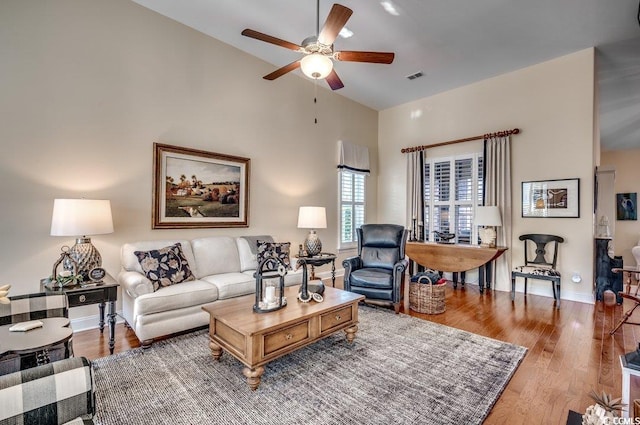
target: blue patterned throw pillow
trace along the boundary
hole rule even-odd
[[[182,251],[180,242],[176,244],[156,250],[134,252],[139,262],[146,277],[152,282],[154,291],[164,287],[187,281],[195,280],[195,277],[191,271],[187,260]]]
[[[258,265],[262,264],[262,260],[269,259],[265,265],[266,270],[276,270],[279,264],[279,262],[275,259],[280,259],[288,270],[291,270],[289,253],[290,251],[290,242],[280,243],[257,240],[257,261]]]

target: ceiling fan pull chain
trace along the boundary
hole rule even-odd
[[[318,123],[317,116],[317,83],[318,79],[314,80],[314,111],[315,115],[314,122],[316,124]]]

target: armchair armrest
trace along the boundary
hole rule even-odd
[[[133,298],[149,293],[153,293],[153,286],[150,280],[140,273],[133,271],[127,271],[123,270],[118,275],[118,281],[124,291],[125,291]]]
[[[351,290],[350,280],[350,276],[351,272],[362,268],[362,259],[358,256],[352,256],[354,257],[349,257],[343,260],[342,264],[345,270],[344,275],[344,288],[347,292]]]
[[[354,257],[350,257],[343,260],[342,264],[345,269],[345,274],[347,269],[350,271],[356,270],[362,268],[362,261],[360,257],[358,256],[352,256]]]
[[[403,273],[404,272],[408,269],[409,264],[409,260],[407,258],[403,258],[403,259],[394,264],[394,268],[393,269],[394,275]]]
[[[17,423],[23,420],[27,423],[29,418],[38,417],[38,423],[44,425],[65,423],[80,417],[87,420],[92,420],[95,413],[95,397],[93,375],[91,362],[83,357],[76,357],[67,359],[9,374],[0,376],[0,407],[0,423]],[[30,411],[23,410],[28,404]],[[20,402],[28,399],[28,403]],[[61,394],[60,388],[65,389]]]

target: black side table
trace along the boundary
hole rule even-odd
[[[315,267],[331,263],[332,267],[331,273],[332,283],[332,287],[335,287],[335,261],[337,257],[335,254],[329,253],[321,253],[314,256],[296,256],[297,260],[297,265],[300,266],[300,265],[304,266],[306,272],[306,266],[309,265],[311,266],[311,272],[310,279],[312,280],[316,279],[315,274]]]
[[[41,283],[41,290],[48,293],[58,293],[63,292],[68,297],[69,308],[81,306],[85,305],[98,304],[100,313],[99,329],[102,335],[105,324],[105,303],[109,303],[108,315],[109,331],[109,346],[110,354],[114,353],[115,339],[116,305],[118,284],[112,276],[106,273],[102,283],[96,284],[92,284],[85,286],[77,285],[60,288],[51,288]]]
[[[57,360],[70,357],[72,351],[69,342],[72,337],[72,329],[68,327],[69,319],[65,317],[50,317],[39,319],[43,324],[41,327],[22,332],[13,332],[9,330],[14,324],[0,325],[0,374],[5,374],[49,363],[51,350],[55,350],[55,356],[53,360]]]

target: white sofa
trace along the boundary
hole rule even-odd
[[[127,323],[134,331],[144,347],[150,346],[154,338],[209,325],[209,315],[201,309],[201,306],[212,302],[255,293],[255,282],[254,273],[257,268],[256,249],[252,249],[256,239],[261,240],[274,241],[270,236],[255,237],[231,237],[218,236],[186,240],[162,240],[127,243],[121,247],[121,270],[118,276],[118,281],[121,286],[123,303],[123,316]],[[182,250],[196,279],[161,288],[154,292],[152,282],[145,276],[134,252],[156,250],[172,245],[181,242]],[[290,270],[285,277],[285,286],[301,284],[302,280],[301,270]],[[249,309],[246,314],[253,314]]]

